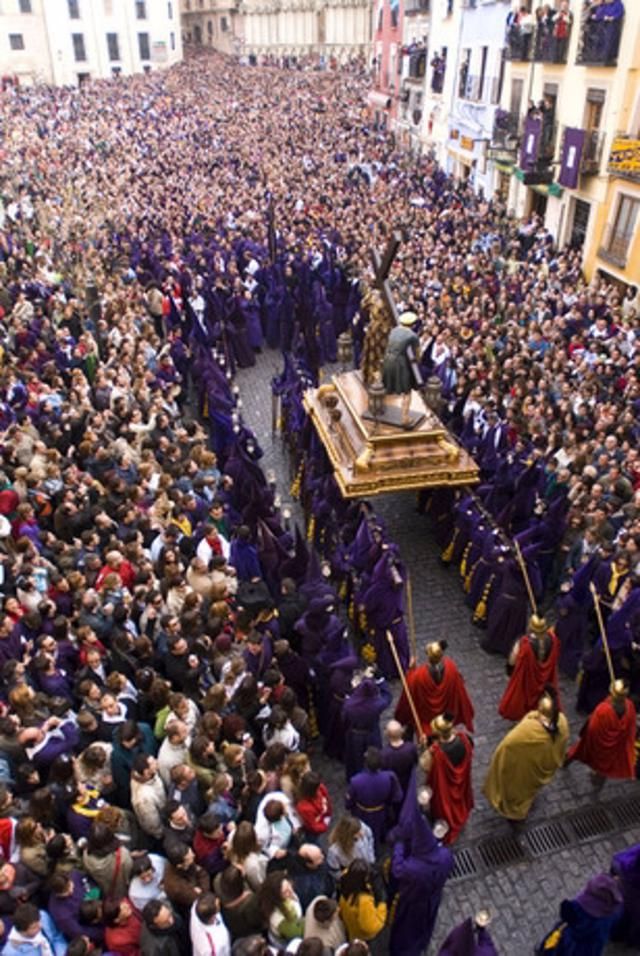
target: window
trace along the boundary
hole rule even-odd
[[[74,57],[77,62],[86,60],[86,53],[84,39],[84,35],[80,33],[72,33],[72,39],[74,51]]]
[[[139,55],[141,60],[150,60],[150,50],[149,33],[138,33],[138,39]]]
[[[9,39],[10,49],[13,51],[18,51],[25,49],[23,34],[10,34]]]
[[[220,26],[221,32],[227,32],[228,28],[228,23],[227,18],[223,16],[220,20]]]
[[[68,0],[68,10],[70,19],[79,19],[80,17],[79,0]]]
[[[146,5],[145,0],[136,0],[135,6],[136,14],[136,19],[146,19]]]
[[[168,17],[171,21],[173,18],[173,6],[172,2],[168,2]]]
[[[31,0],[19,0],[19,12],[28,14],[32,12]]]
[[[213,34],[213,23],[210,19],[207,22],[207,31],[210,38]]]
[[[170,36],[170,46],[171,50],[175,50],[176,48],[175,33],[171,31]]]
[[[632,243],[640,205],[640,200],[624,195],[619,198],[618,206],[613,226],[608,236],[608,240],[606,244],[606,251],[616,260],[626,265],[630,245]]]
[[[585,129],[590,130],[599,130],[602,124],[602,121],[606,96],[606,91],[593,88],[589,88],[587,91],[585,113]]]
[[[118,33],[106,33],[109,61],[120,61],[119,44]]]

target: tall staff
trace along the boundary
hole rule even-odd
[[[514,542],[516,556],[524,579],[528,594],[530,604],[534,615],[538,616],[538,611],[536,602],[531,585],[522,553],[519,546],[518,541]]]
[[[409,624],[409,634],[411,649],[411,656],[413,661],[417,663],[417,646],[414,614],[413,609],[413,604],[412,585],[410,573],[407,571],[406,586],[406,592],[407,612]]]
[[[425,737],[417,710],[404,673],[391,632],[387,629],[386,635],[398,674],[402,683],[403,689],[410,707],[412,715],[415,725],[419,741],[421,744],[425,741]]]
[[[590,584],[590,590],[593,596],[594,606],[598,623],[608,668],[612,685],[616,679],[605,627],[601,610],[599,597],[595,586],[592,581]]]

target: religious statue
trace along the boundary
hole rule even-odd
[[[381,371],[390,333],[395,326],[395,321],[378,290],[369,290],[362,299],[362,308],[368,318],[362,351],[361,368],[362,376],[366,387],[374,384]]]
[[[405,426],[409,424],[409,413],[412,389],[417,385],[413,369],[415,365],[415,349],[419,348],[420,342],[419,338],[412,328],[417,319],[414,312],[404,312],[399,318],[399,324],[391,330],[383,360],[382,377],[385,390],[387,394],[398,394],[402,396],[401,402],[402,422]]]

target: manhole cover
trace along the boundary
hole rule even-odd
[[[593,807],[578,811],[569,818],[570,823],[580,841],[589,839],[611,831],[615,828],[610,818],[604,808],[600,807]]]
[[[560,823],[552,823],[539,826],[529,831],[525,834],[525,838],[529,851],[533,857],[543,856],[550,853],[567,846],[572,842],[572,838]]]
[[[478,852],[484,865],[488,869],[494,869],[526,860],[526,855],[518,840],[512,836],[490,838],[478,845]]]

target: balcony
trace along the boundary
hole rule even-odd
[[[566,64],[571,33],[571,26],[568,25],[566,36],[554,36],[553,30],[546,28],[536,28],[531,32],[524,32],[517,26],[512,26],[508,32],[506,42],[506,58],[512,61],[531,61],[556,64]]]
[[[504,110],[497,110],[495,115],[492,136],[492,146],[509,150],[516,149],[522,128],[521,119],[518,113]]]
[[[616,19],[603,20],[595,18],[598,8],[592,7],[588,9],[586,18],[583,23],[576,63],[589,66],[616,66],[624,20],[623,16]]]
[[[626,268],[631,242],[630,236],[621,235],[615,231],[613,225],[609,224],[605,230],[602,244],[598,250],[598,257],[607,262],[617,267],[622,269]]]
[[[586,176],[597,175],[599,174],[602,159],[604,143],[604,132],[597,130],[587,130],[585,133],[585,140],[581,159],[580,170],[581,174]]]
[[[618,134],[613,141],[607,164],[607,170],[609,174],[640,183],[640,138],[634,138],[624,134]]]
[[[427,54],[426,49],[422,49],[410,53],[408,59],[409,60],[407,78],[421,80],[424,78],[426,71],[426,60]]]
[[[429,14],[431,11],[431,0],[406,0],[404,8],[404,12],[406,16],[411,16],[421,14]]]

